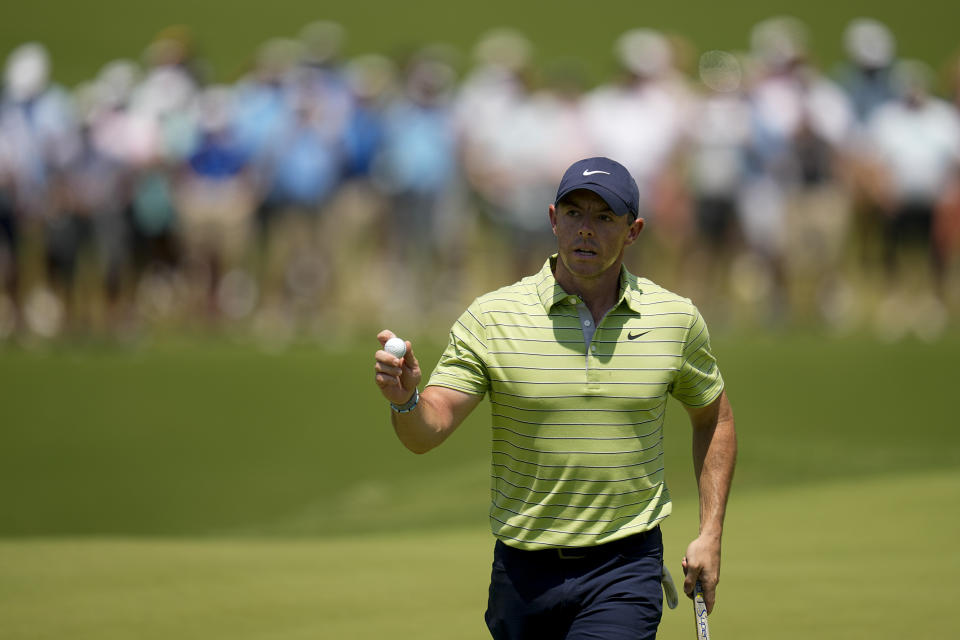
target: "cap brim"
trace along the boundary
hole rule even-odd
[[[558,195],[555,204],[559,203],[563,198],[574,191],[582,189],[592,191],[603,199],[614,213],[618,215],[624,215],[631,212],[626,203],[612,191],[600,185],[591,183],[574,185]]]

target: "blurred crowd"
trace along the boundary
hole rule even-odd
[[[246,73],[231,84],[211,83],[188,28],[162,30],[138,61],[116,59],[71,91],[53,81],[51,58],[42,43],[23,43],[6,56],[0,112],[0,338],[87,334],[134,335],[153,328],[210,326],[248,331],[280,343],[297,335],[405,322],[448,324],[471,297],[534,271],[555,246],[546,213],[563,170],[575,159],[601,154],[622,161],[639,181],[646,231],[626,261],[633,270],[696,300],[713,325],[823,324],[839,331],[874,330],[891,340],[910,334],[933,340],[947,328],[960,303],[957,257],[960,247],[960,64],[949,60],[940,76],[924,63],[898,58],[894,33],[879,21],[857,18],[843,33],[848,58],[838,69],[819,69],[809,54],[807,28],[797,19],[777,16],[755,25],[743,51],[697,51],[687,39],[647,29],[631,29],[609,45],[619,69],[614,80],[592,87],[576,59],[538,67],[532,42],[511,28],[491,31],[477,42],[468,61],[446,46],[427,46],[400,57],[371,54],[344,59],[345,31],[334,22],[309,23],[296,38],[271,38],[256,51]]]

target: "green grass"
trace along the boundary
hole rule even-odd
[[[511,25],[522,29],[535,41],[539,60],[577,59],[594,79],[607,78],[612,68],[612,42],[629,27],[653,27],[687,36],[700,48],[747,49],[750,27],[762,18],[783,14],[795,15],[807,21],[812,31],[812,48],[818,60],[828,66],[842,58],[842,32],[850,18],[869,15],[883,20],[894,29],[902,55],[921,58],[938,67],[957,51],[954,10],[949,2],[926,0],[911,3],[857,0],[841,3],[819,0],[805,2],[730,0],[722,4],[703,2],[663,3],[658,4],[611,0],[597,9],[573,0],[556,0],[547,7],[537,2],[518,3],[509,1],[396,3],[373,1],[319,5],[305,0],[265,3],[258,0],[237,0],[230,2],[171,0],[161,3],[132,3],[121,0],[94,0],[77,4],[61,0],[9,4],[0,23],[0,56],[27,39],[46,42],[53,53],[56,77],[71,85],[91,77],[105,62],[118,57],[137,58],[159,30],[171,24],[190,24],[217,79],[231,81],[247,67],[258,44],[273,36],[294,36],[305,23],[319,19],[339,20],[349,30],[348,55],[371,52],[395,54],[429,42],[450,43],[466,55],[479,35],[493,27]]]
[[[3,427],[0,431],[0,505],[0,535],[104,535],[331,534],[416,527],[424,520],[451,526],[470,526],[483,522],[487,497],[488,406],[485,402],[442,449],[425,457],[412,456],[395,440],[387,419],[387,409],[371,379],[375,339],[328,352],[306,344],[280,356],[229,343],[174,343],[132,350],[71,347],[40,352],[7,349],[0,357]],[[815,336],[772,335],[740,338],[719,336],[715,342],[742,436],[739,486],[783,486],[867,475],[956,468],[960,463],[960,436],[949,408],[960,345],[956,335],[935,346],[911,342],[888,346],[866,339],[837,340]],[[668,479],[677,497],[688,498],[694,491],[689,459],[689,430],[683,410],[673,402],[668,410],[667,443]],[[418,344],[417,351],[429,371],[440,347]],[[456,487],[459,500],[446,505],[447,486]]]
[[[0,625],[9,639],[232,638],[470,639],[487,637],[482,621],[491,544],[489,534],[477,529],[302,540],[234,540],[77,539],[0,541]],[[960,555],[954,542],[960,521],[955,505],[960,501],[960,474],[956,470],[894,478],[866,478],[784,490],[745,490],[735,497],[730,512],[718,606],[710,621],[714,638],[940,638],[957,591],[950,578],[960,568]],[[695,508],[683,505],[665,528],[666,557],[676,577],[684,546],[695,526]],[[660,638],[692,638],[692,613],[685,599],[676,611],[665,610]]]
[[[168,341],[136,348],[76,346],[0,350],[0,634],[6,638],[480,638],[492,539],[486,524],[488,433],[486,404],[441,448],[426,456],[409,455],[395,439],[372,379],[373,338],[325,350],[305,343],[281,355],[226,341]],[[954,333],[935,346],[911,341],[889,346],[861,337],[841,340],[810,334],[720,335],[714,339],[738,421],[740,457],[726,533],[720,603],[711,621],[715,637],[840,638],[934,637],[945,625],[943,613],[959,594],[950,577],[960,566],[955,540],[960,522],[960,436],[952,406],[960,339]],[[666,557],[675,574],[686,543],[696,531],[696,500],[689,455],[689,428],[679,405],[670,404],[667,431],[667,468],[676,510],[665,526]],[[691,615],[687,604],[664,617],[661,638],[690,637]],[[440,347],[418,342],[417,351],[429,369]]]

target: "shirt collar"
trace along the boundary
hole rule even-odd
[[[549,314],[556,304],[572,296],[562,288],[556,280],[553,273],[558,255],[554,254],[546,260],[545,264],[536,277],[537,292],[545,311]],[[617,303],[614,307],[625,304],[637,314],[641,313],[640,301],[639,299],[642,292],[637,276],[629,272],[624,265],[621,265],[619,298]]]

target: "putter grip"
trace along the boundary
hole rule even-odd
[[[698,580],[695,585],[694,598],[694,603],[695,621],[698,640],[710,640],[708,621],[708,616],[701,583]]]

